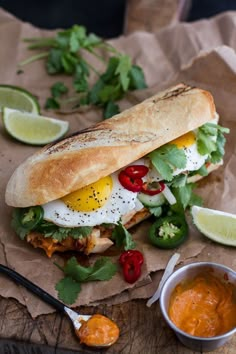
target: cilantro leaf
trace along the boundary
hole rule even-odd
[[[113,80],[118,66],[119,64],[119,58],[114,56],[109,59],[108,64],[106,70],[101,76],[101,78],[104,83],[108,83],[112,81],[110,80]]]
[[[122,87],[124,91],[128,91],[127,90],[129,86],[130,80],[129,76],[129,72],[131,68],[131,58],[127,55],[122,55],[120,58],[119,63],[116,69],[115,74],[118,74],[120,78],[120,82]]]
[[[84,78],[89,76],[89,69],[88,65],[85,60],[81,57],[80,58],[79,56],[78,61],[76,65],[75,72],[75,78],[78,79],[82,77],[84,77]]]
[[[57,47],[61,49],[61,50],[65,50],[69,48],[70,38],[71,33],[71,29],[68,29],[64,31],[59,31],[57,32],[55,40],[56,40]]]
[[[115,85],[104,85],[101,89],[98,95],[99,99],[99,101],[103,104],[105,104],[110,101],[114,101],[120,98],[121,97],[121,93],[120,86],[119,84]]]
[[[69,259],[64,268],[64,271],[66,275],[72,277],[75,281],[79,282],[83,282],[86,281],[86,280],[91,273],[91,268],[89,267],[84,267],[80,265],[75,257],[73,257]]]
[[[52,97],[51,97],[47,98],[47,99],[44,106],[45,109],[59,109],[60,107],[60,103],[57,101],[58,100]]]
[[[147,87],[145,80],[144,74],[141,68],[142,67],[140,67],[136,65],[132,65],[132,66],[129,73],[130,82],[129,87],[130,90],[141,89],[143,89]]]
[[[176,176],[175,176],[171,182],[171,186],[174,187],[180,187],[185,186],[185,185],[187,181],[187,174],[184,174],[182,173],[180,174]]]
[[[196,170],[194,174],[198,174],[202,176],[206,176],[208,175],[208,171],[206,166],[204,163],[197,171]]]
[[[93,85],[93,86],[89,92],[88,95],[88,102],[95,105],[99,103],[100,99],[99,98],[99,94],[101,90],[102,90],[105,85],[105,84],[101,78]]]
[[[172,144],[167,144],[155,150],[149,154],[148,155],[153,165],[160,174],[164,180],[171,181],[173,178],[173,173],[175,168],[185,168],[186,164],[186,156],[183,150],[177,148],[177,146]]]
[[[156,217],[158,217],[162,215],[162,207],[150,207],[148,208],[150,212],[150,213],[154,215]]]
[[[209,154],[216,149],[216,144],[214,140],[210,139],[208,134],[205,133],[203,129],[199,128],[197,136],[197,147],[199,154],[204,155]]]
[[[225,151],[224,147],[225,145],[226,140],[222,132],[220,131],[218,131],[218,133],[216,143],[216,150],[211,153],[210,160],[213,163],[217,163],[221,161],[224,155]]]
[[[76,66],[78,59],[77,60],[77,55],[75,54],[70,53],[65,51],[66,52],[62,52],[61,58],[61,62],[63,69],[63,70],[66,74],[70,74],[70,75],[74,74],[76,70]]]
[[[25,228],[24,227],[20,222],[20,210],[17,208],[16,207],[13,211],[12,217],[11,226],[19,237],[23,240],[27,235],[29,232],[29,230]]]
[[[188,207],[194,204],[197,205],[201,205],[201,198],[195,194],[193,193],[193,189],[197,186],[193,183],[189,183],[184,186],[172,188],[172,191],[176,198],[177,202],[177,204],[183,208],[184,210]]]
[[[132,238],[132,236],[124,226],[120,223],[117,223],[119,224],[115,226],[115,228],[112,233],[112,240],[114,240],[118,248],[124,246],[124,249],[127,250],[135,248],[136,245]]]
[[[62,279],[56,284],[55,288],[58,292],[58,296],[60,300],[67,304],[72,305],[76,300],[81,290],[81,284],[75,281],[72,277],[68,276],[67,276]]]
[[[89,50],[93,47],[95,47],[99,45],[103,42],[102,39],[93,33],[91,33],[84,39],[83,46],[83,47]]]
[[[100,257],[95,263],[92,268],[92,270],[88,278],[87,277],[87,281],[93,281],[98,280],[102,281],[111,279],[116,272],[117,272],[117,268],[116,264],[112,263],[110,259],[107,257]]]
[[[188,206],[190,207],[194,205],[201,206],[202,206],[203,201],[201,197],[196,194],[192,192],[189,202]]]
[[[61,96],[63,94],[68,92],[68,89],[63,82],[57,82],[51,86],[51,93],[53,98],[57,98]]]
[[[76,92],[86,92],[88,88],[88,84],[86,78],[83,76],[79,77],[81,78],[75,78],[73,82],[73,86],[74,86]]]
[[[67,263],[64,269],[64,271],[67,276],[71,276],[72,278],[78,282],[85,282],[99,280],[107,280],[111,279],[116,272],[118,267],[114,264],[112,262],[108,257],[102,257],[95,262],[93,266],[85,267],[80,265],[77,261],[75,257],[72,257]]]
[[[72,53],[76,53],[80,48],[80,43],[77,36],[75,32],[72,32],[70,36],[69,42],[70,50]]]
[[[63,67],[61,62],[62,50],[58,48],[51,48],[49,52],[48,58],[46,64],[46,68],[49,75],[50,73],[50,75],[63,72]]]
[[[104,111],[104,118],[107,119],[113,116],[114,115],[118,114],[120,112],[119,110],[119,106],[115,103],[113,101],[109,101],[106,105]]]
[[[197,146],[198,152],[202,155],[208,154],[209,155],[213,156],[214,163],[220,161],[223,156],[224,152],[224,148],[225,140],[223,134],[225,133],[229,133],[229,129],[213,123],[207,123],[198,129],[197,136]]]
[[[40,225],[37,226],[37,230],[41,232],[44,236],[46,238],[51,237],[56,240],[61,241],[69,236],[75,239],[86,237],[90,235],[92,231],[92,227],[87,226],[81,227],[68,228],[66,227],[60,227],[52,223],[45,220],[43,220]]]

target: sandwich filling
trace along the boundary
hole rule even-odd
[[[12,225],[19,236],[25,239],[35,247],[43,248],[49,257],[56,251],[76,250],[85,252],[87,254],[94,252],[102,252],[114,243],[119,243],[120,231],[125,235],[125,242],[131,242],[127,229],[151,215],[157,217],[162,216],[172,211],[181,213],[189,206],[200,203],[200,199],[192,192],[195,186],[192,182],[200,176],[206,176],[211,168],[222,163],[224,152],[225,139],[224,134],[229,130],[218,125],[218,115],[214,119],[195,130],[188,133],[164,145],[138,160],[114,173],[69,194],[40,206],[25,208],[15,208]]]

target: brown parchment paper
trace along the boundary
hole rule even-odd
[[[123,110],[162,89],[180,81],[196,85],[211,91],[215,98],[216,106],[221,118],[221,124],[230,128],[231,132],[227,139],[225,165],[200,182],[198,191],[204,198],[205,206],[235,213],[236,207],[235,175],[236,171],[236,117],[236,52],[236,12],[228,12],[209,20],[203,20],[191,24],[181,23],[164,29],[155,34],[139,32],[112,40],[113,45],[132,56],[135,63],[143,67],[149,88],[129,95],[120,103]],[[20,240],[11,229],[10,222],[12,209],[5,205],[4,197],[6,184],[14,169],[38,148],[25,145],[11,139],[5,132],[1,123],[0,128],[0,233],[0,262],[14,269],[56,297],[55,284],[62,276],[61,271],[55,266],[54,262],[62,263],[62,259],[56,255],[49,260],[41,250],[36,250]],[[22,23],[11,15],[0,9],[0,83],[18,85],[26,88],[38,97],[42,108],[46,98],[50,95],[49,88],[56,80],[65,80],[69,82],[69,78],[50,77],[46,74],[43,60],[26,66],[23,73],[17,75],[17,63],[33,54],[33,52],[28,51],[22,39],[27,37],[51,35],[55,32],[40,30],[27,23]],[[125,283],[118,272],[109,282],[96,282],[82,285],[82,290],[75,305],[91,305],[101,303],[114,304],[137,298],[149,298],[157,287],[163,270],[174,251],[159,250],[151,246],[147,240],[147,230],[150,224],[146,221],[132,230],[132,234],[145,258],[141,279],[135,286]],[[190,220],[190,236],[188,241],[177,250],[181,255],[179,265],[194,260],[206,260],[217,261],[236,269],[235,248],[227,247],[211,242],[196,231]],[[28,292],[5,277],[0,276],[0,296],[13,297],[26,306],[32,317],[52,312],[52,308],[44,304]],[[95,109],[82,113],[76,112],[64,115],[42,109],[42,114],[71,121],[69,134],[101,120],[101,112]]]

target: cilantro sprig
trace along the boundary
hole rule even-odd
[[[177,187],[172,187],[172,191],[176,198],[177,202],[177,203],[172,206],[171,209],[177,212],[182,210],[183,211],[189,207],[194,205],[198,205],[201,206],[202,204],[202,198],[194,193],[193,191],[196,187],[196,183],[186,183],[185,185]]]
[[[68,89],[63,82],[56,82],[51,88],[51,96],[46,100],[45,108],[50,109],[60,109],[61,105],[70,103],[73,108],[83,105],[95,105],[101,107],[104,112],[104,118],[108,118],[119,112],[119,107],[116,101],[120,100],[128,91],[147,88],[143,72],[140,66],[132,64],[131,58],[127,55],[120,52],[104,40],[92,33],[87,34],[85,27],[77,25],[74,26],[64,31],[58,31],[55,37],[45,38],[29,38],[24,40],[31,44],[27,47],[33,50],[40,49],[44,51],[21,62],[20,66],[27,64],[40,59],[46,59],[46,70],[49,75],[64,74],[72,76],[72,85],[75,95],[71,97],[64,98],[64,95],[68,93]],[[91,72],[95,73],[97,79],[92,85],[90,78]],[[89,57],[96,58],[97,62],[96,68],[90,63]],[[101,54],[100,48],[106,54],[107,60]],[[102,67],[101,70],[96,69]]]
[[[112,239],[115,243],[117,247],[121,247],[123,246],[125,250],[127,250],[135,248],[136,245],[132,238],[132,236],[130,232],[119,222],[115,227],[112,233]]]
[[[70,227],[61,227],[45,220],[43,220],[37,227],[37,231],[38,231],[43,234],[44,237],[47,238],[51,237],[52,238],[59,241],[59,242],[65,239],[69,236],[75,239],[86,237],[91,234],[92,230],[92,227],[86,226],[68,228]]]
[[[173,173],[176,167],[177,168],[185,168],[187,160],[184,151],[178,148],[176,145],[172,144],[167,144],[155,150],[148,154],[148,156],[150,159],[153,165],[160,174],[164,180],[169,181],[173,180]]]
[[[75,302],[81,290],[81,283],[92,281],[103,281],[110,280],[114,276],[117,271],[117,265],[112,262],[108,257],[102,257],[97,260],[92,266],[86,267],[80,265],[77,261],[75,257],[69,259],[64,268],[62,268],[56,264],[64,273],[65,277],[60,280],[56,285],[55,288],[58,292],[58,297],[64,302],[71,305]]]
[[[225,139],[224,135],[225,133],[229,133],[229,129],[213,123],[207,123],[198,129],[197,136],[197,146],[198,152],[202,155],[208,154],[209,156],[209,161],[213,163],[217,163],[220,162],[224,155],[224,147],[226,139]]]

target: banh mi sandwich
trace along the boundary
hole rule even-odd
[[[153,214],[157,217],[177,205],[184,209],[196,201],[192,194],[193,182],[204,176],[222,164],[225,139],[223,134],[227,130],[218,125],[218,118],[212,96],[208,91],[180,84],[155,95],[115,116],[52,144],[45,146],[25,161],[15,170],[8,183],[5,196],[7,205],[14,207],[12,225],[18,235],[32,245],[44,249],[49,258],[56,251],[78,250],[86,254],[103,252],[113,244],[114,234],[117,228],[124,231]]]

